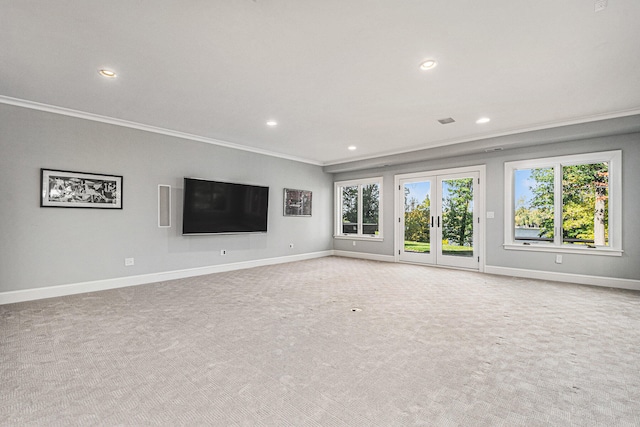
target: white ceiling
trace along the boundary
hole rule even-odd
[[[126,125],[165,129],[168,133],[192,135],[197,139],[328,165],[545,128],[640,114],[640,0],[608,0],[608,8],[595,13],[593,0],[482,1],[464,0],[250,0],[130,1],[0,0],[0,101],[81,116],[89,112],[93,119],[134,122]],[[420,61],[434,57],[439,65],[428,73],[418,69]],[[98,75],[98,68],[114,69],[119,77],[110,81]],[[443,126],[436,120],[452,116],[457,122]],[[474,122],[484,115],[492,122],[480,126]],[[272,118],[280,124],[272,129],[264,124]]]

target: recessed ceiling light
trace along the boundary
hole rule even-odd
[[[115,71],[107,69],[101,69],[98,71],[101,76],[109,78],[114,78],[118,75],[116,75]]]
[[[272,127],[278,126],[277,125],[278,123],[274,120],[270,120],[266,122],[266,125]]]
[[[475,122],[478,124],[482,124],[487,123],[490,121],[490,118],[484,117],[479,119]]]
[[[352,145],[348,147],[348,150],[353,151],[357,149],[357,147],[353,145]]]
[[[437,65],[437,62],[436,61],[432,59],[429,59],[424,61],[420,64],[419,68],[424,71],[432,69]]]

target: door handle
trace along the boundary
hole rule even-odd
[[[438,229],[440,226],[440,216],[438,216],[438,221],[437,219],[438,223]]]
[[[431,216],[431,227],[435,226],[434,225],[434,216]]]

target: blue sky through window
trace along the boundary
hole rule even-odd
[[[531,178],[531,169],[523,169],[521,170],[515,170],[514,176],[515,180],[515,199],[516,207],[520,206],[519,205],[519,201],[524,198],[524,206],[528,208],[532,198],[532,192],[530,186],[537,184]]]
[[[404,188],[409,190],[407,197],[407,202],[414,198],[418,201],[418,204],[421,204],[425,199],[427,195],[430,191],[430,187],[431,183],[428,181],[421,182],[413,182],[404,184]]]

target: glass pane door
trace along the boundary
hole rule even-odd
[[[399,261],[449,266],[472,269],[479,269],[479,242],[480,230],[478,210],[479,178],[480,172],[475,170],[460,172],[452,171],[439,171],[434,175],[413,175],[397,181],[397,204],[396,255]]]
[[[434,180],[424,177],[417,180],[405,180],[401,181],[401,187],[403,203],[403,214],[401,218],[401,224],[404,235],[400,252],[400,259],[404,261],[426,263],[433,263],[435,258],[435,253],[431,243],[434,218],[432,210],[432,192]]]
[[[444,176],[438,176],[438,192],[437,233],[440,244],[438,248],[437,260],[438,264],[469,268],[477,268],[478,264],[475,246],[478,234],[476,224],[477,215],[475,211],[476,186],[478,178],[478,173],[467,173]]]

